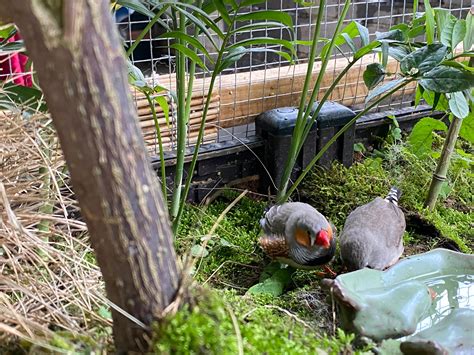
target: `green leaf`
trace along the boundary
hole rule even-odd
[[[142,87],[147,85],[146,80],[141,70],[137,67],[129,60],[127,60],[128,78],[128,80],[130,84],[138,87]]]
[[[454,18],[450,18],[445,24],[441,31],[441,43],[445,45],[453,50],[457,45],[462,42],[465,36],[466,32],[466,24],[465,20],[457,20]]]
[[[40,90],[30,87],[23,86],[9,83],[3,85],[0,91],[0,107],[8,110],[17,111],[19,108],[26,109],[30,112],[34,112],[38,111],[43,112],[47,112],[47,107],[43,98],[43,94]]]
[[[157,37],[160,38],[170,38],[182,40],[195,47],[196,48],[207,57],[210,62],[210,63],[214,64],[214,62],[211,57],[209,53],[202,43],[197,39],[196,38],[179,31],[170,31],[172,32],[167,32]]]
[[[365,55],[371,52],[377,47],[381,44],[380,43],[379,41],[373,41],[368,45],[361,48],[354,54],[354,60],[358,60],[359,59]]]
[[[214,3],[218,11],[225,23],[229,26],[231,26],[232,22],[231,17],[230,19],[229,13],[225,5],[222,0],[214,0]]]
[[[219,67],[215,69],[220,73],[221,72],[243,57],[244,55],[248,53],[248,51],[243,47],[237,47],[235,48],[231,48],[228,53],[224,56]]]
[[[355,53],[357,51],[355,45],[355,44],[352,38],[346,33],[341,33],[341,35],[345,40],[347,44],[350,48],[353,53]]]
[[[357,22],[355,22],[356,25],[359,33],[360,35],[362,46],[367,46],[369,43],[370,42],[369,37],[369,30],[364,26]]]
[[[219,48],[214,40],[214,38],[208,28],[211,28],[219,37],[223,39],[225,37],[221,30],[217,26],[211,18],[210,20],[203,10],[196,9],[200,11],[204,14],[199,18],[182,8],[178,6],[173,7],[185,16],[205,34],[207,38],[213,46],[218,52]],[[176,5],[174,2],[163,2],[163,4],[167,4]],[[183,3],[180,3],[180,5],[185,6],[191,6]],[[194,6],[191,7],[195,8]]]
[[[434,98],[432,107],[434,111],[438,106],[438,104],[442,95],[443,97],[446,95],[439,93],[434,93]]]
[[[440,65],[441,66],[436,67],[427,73],[425,73],[419,82],[424,88],[435,92],[446,93],[461,91],[471,88],[474,84],[474,73],[458,68]]]
[[[116,2],[117,4],[135,11],[141,14],[149,17],[152,18],[154,17],[154,13],[148,9],[148,7],[143,4],[138,0],[117,0]]]
[[[253,286],[248,289],[247,293],[252,294],[267,294],[277,297],[281,295],[286,287],[291,283],[291,275],[293,271],[288,268],[283,269],[279,269],[270,277],[265,279],[264,281]]]
[[[98,314],[102,317],[106,319],[112,319],[112,315],[109,307],[104,306],[100,306],[98,310]]]
[[[439,196],[441,199],[445,199],[448,197],[452,190],[452,188],[449,184],[448,181],[444,181],[441,185],[441,188],[439,192]]]
[[[178,43],[174,43],[169,46],[169,47],[177,50],[183,55],[194,62],[207,72],[209,68],[207,68],[202,60],[194,51],[183,45]]]
[[[424,90],[422,86],[418,84],[416,88],[415,98],[414,103],[416,108],[418,106],[423,96],[423,94]]]
[[[292,18],[288,13],[280,11],[270,10],[263,10],[261,11],[257,11],[246,14],[236,16],[235,19],[237,21],[262,21],[267,20],[279,22],[291,29],[293,29],[293,22]]]
[[[409,47],[404,45],[399,45],[397,46],[390,46],[389,51],[389,56],[400,62],[402,60],[410,53]]]
[[[465,51],[469,50],[472,48],[474,40],[474,25],[473,14],[469,11],[466,18],[466,35],[464,38],[463,46]]]
[[[205,248],[202,246],[198,244],[192,246],[191,251],[190,251],[192,256],[199,258],[204,258],[208,256],[209,255],[209,251]]]
[[[252,38],[243,40],[236,43],[228,47],[231,49],[239,47],[245,47],[253,45],[280,45],[286,48],[291,52],[295,54],[296,49],[295,48],[291,42],[286,40],[268,37],[259,37],[255,38]]]
[[[170,128],[169,111],[169,105],[168,101],[165,96],[158,96],[154,97],[154,99],[158,104],[162,110],[164,114],[167,126]]]
[[[474,67],[472,67],[461,62],[454,61],[448,60],[449,61],[444,61],[440,64],[453,67],[473,72],[474,71]]]
[[[368,93],[368,95],[365,101],[367,103],[376,97],[386,93],[391,90],[393,89],[404,81],[406,79],[397,79],[388,82],[384,84],[377,87]]]
[[[364,27],[363,26],[354,21],[353,21],[350,23],[344,28],[342,30],[339,34],[337,34],[334,40],[334,46],[336,47],[340,46],[345,43],[347,43],[346,40],[347,36],[342,35],[345,33],[352,39],[358,36],[360,36],[359,28],[358,26]],[[320,55],[321,58],[325,58],[327,56],[330,45],[330,41],[328,39],[328,43],[322,48]]]
[[[221,246],[226,247],[235,248],[239,248],[234,244],[230,243],[230,242],[223,238],[220,238],[219,241],[221,245]]]
[[[430,4],[429,0],[424,0],[425,9],[426,23],[426,39],[428,44],[430,44],[434,43],[435,23],[434,15],[433,10]]]
[[[366,69],[363,74],[363,79],[365,84],[370,91],[372,89],[376,86],[383,81],[386,73],[384,68],[381,64],[377,63],[374,63],[367,65]]]
[[[467,101],[463,93],[461,92],[455,92],[451,94],[450,93],[449,102],[449,107],[451,111],[457,118],[462,119],[467,117],[469,113],[469,106]]]
[[[389,43],[385,41],[382,41],[382,47],[381,45],[382,53],[382,65],[385,69],[388,63],[389,51]]]
[[[433,110],[437,109],[443,111],[448,111],[449,109],[449,105],[447,99],[445,95],[439,95],[439,93],[437,98],[437,94],[431,91],[427,90],[425,90],[422,86],[418,84],[419,87],[423,89],[423,97],[427,104],[431,106]]]
[[[409,32],[408,30],[408,35],[407,33],[409,39],[415,38],[424,34],[425,32],[425,26],[424,24],[413,27]]]
[[[0,26],[0,37],[1,39],[0,44],[3,44],[7,42],[10,38],[14,36],[17,32],[16,26],[12,24],[6,24],[8,25],[4,25]]]
[[[443,122],[430,117],[425,117],[415,124],[412,131],[409,136],[408,139],[409,146],[411,150],[416,156],[421,157],[431,152],[432,148],[433,140],[433,131],[447,131],[447,126]]]
[[[467,117],[463,119],[461,128],[459,134],[459,136],[466,140],[472,144],[474,144],[474,112],[471,111]]]
[[[451,14],[450,10],[446,9],[439,8],[435,9],[434,8],[435,17],[438,31],[437,31],[439,41],[441,41],[441,36],[443,31],[447,25],[452,27],[453,27],[455,20],[456,22],[456,17]],[[448,22],[453,22],[453,24],[452,25],[448,25]]]
[[[399,30],[403,32],[405,35],[408,32],[409,28],[408,24],[402,23],[395,25],[390,28],[390,30]]]
[[[386,32],[376,32],[375,35],[377,40],[391,40],[398,41],[402,42],[406,40],[406,38],[405,34],[402,30],[398,29],[391,29],[390,31]]]
[[[416,76],[421,75],[431,70],[443,61],[445,57],[448,52],[448,48],[441,44],[432,44],[420,48],[411,53],[404,58],[400,63],[400,69],[403,74],[411,76]]]
[[[414,17],[412,21],[412,26],[417,26],[423,24],[423,26],[426,22],[426,15],[425,13],[421,13],[417,12]]]
[[[359,142],[357,143],[355,143],[353,147],[354,152],[358,152],[362,153],[366,151],[366,149],[363,143]]]
[[[4,54],[6,55],[19,52],[24,52],[25,48],[23,40],[18,40],[20,41],[8,42],[0,46],[0,54]]]
[[[238,27],[229,32],[232,34],[245,33],[256,30],[261,29],[271,28],[278,27],[287,28],[282,23],[278,22],[270,21],[265,21],[267,22],[262,22],[254,23]],[[305,44],[311,44],[311,41],[307,41]],[[299,44],[303,44],[304,43],[297,43]]]

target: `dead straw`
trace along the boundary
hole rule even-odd
[[[40,349],[61,352],[57,339],[61,338],[62,342],[71,345],[73,350],[79,350],[86,338],[89,346],[104,351],[111,343],[110,328],[111,322],[107,314],[108,308],[100,272],[95,263],[92,251],[89,245],[86,225],[80,218],[78,205],[74,198],[60,148],[49,118],[41,113],[26,118],[17,113],[1,112],[0,117],[0,267],[0,344],[18,345],[20,340],[29,343],[36,349]],[[48,203],[52,209],[44,208]]]

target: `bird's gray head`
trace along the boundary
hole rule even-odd
[[[318,253],[318,249],[322,255],[324,251],[329,249],[332,243],[333,235],[333,230],[326,218],[321,214],[315,210],[313,211],[299,210],[301,211],[295,211],[288,219],[285,230],[285,235],[287,242],[291,249],[301,250],[304,249],[312,253]]]

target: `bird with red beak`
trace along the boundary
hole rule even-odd
[[[308,204],[299,202],[290,202],[271,207],[265,214],[260,223],[264,234],[259,240],[259,244],[266,253],[273,258],[281,262],[300,269],[314,269],[329,262],[333,258],[336,247],[335,229],[324,216],[313,207]]]

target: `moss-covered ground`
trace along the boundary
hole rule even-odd
[[[353,346],[354,337],[337,329],[337,321],[333,319],[333,311],[320,287],[320,272],[299,271],[293,274],[293,281],[285,294],[279,297],[248,295],[245,291],[257,282],[264,267],[270,262],[257,246],[257,239],[260,232],[258,222],[268,202],[245,197],[230,210],[212,235],[207,235],[224,209],[239,195],[229,190],[223,197],[208,206],[188,206],[177,243],[179,254],[186,254],[192,250],[201,257],[193,270],[195,280],[213,290],[199,308],[182,310],[170,322],[168,327],[157,332],[161,337],[154,348],[161,353],[244,353],[267,354],[340,353],[362,352],[368,348]],[[336,163],[329,169],[317,168],[308,176],[298,193],[298,198],[310,203],[327,216],[341,231],[346,217],[353,209],[377,196],[384,196],[392,185],[399,187],[403,193],[400,204],[407,216],[407,231],[405,236],[406,256],[441,246],[472,252],[474,245],[474,204],[472,190],[474,175],[471,162],[458,155],[453,161],[448,180],[436,209],[430,212],[423,205],[436,162],[434,158],[419,159],[402,143],[385,146],[374,154],[369,154],[349,168]],[[192,248],[207,239],[206,250]],[[332,264],[334,270],[341,270],[337,256]],[[465,151],[472,152],[472,147],[464,146]]]
[[[281,296],[247,294],[248,289],[259,281],[265,267],[271,263],[258,246],[257,241],[260,233],[259,220],[268,204],[267,200],[245,196],[218,221],[229,205],[239,196],[240,192],[229,190],[207,206],[187,206],[176,242],[177,253],[184,261],[190,253],[197,259],[191,271],[195,282],[195,307],[181,309],[154,330],[153,351],[162,354],[337,354],[363,353],[371,349],[372,344],[364,344],[339,329],[335,309],[320,286],[322,277],[320,271],[297,271],[291,275],[291,281]],[[436,162],[435,157],[420,159],[411,153],[406,144],[400,143],[385,146],[357,158],[358,162],[347,168],[336,162],[330,169],[315,168],[308,176],[293,199],[310,203],[324,214],[341,230],[346,217],[354,208],[388,192],[393,184],[403,190],[400,204],[408,218],[405,239],[405,255],[422,252],[442,245],[470,253],[474,248],[474,199],[472,191],[474,184],[473,166],[469,156],[456,155],[451,167],[448,180],[435,210],[429,212],[423,205]],[[94,347],[85,340],[57,332],[58,337],[52,345],[69,351],[89,353]],[[337,272],[342,270],[337,254],[330,266]],[[109,337],[110,328],[102,329],[96,334],[98,339]],[[460,141],[465,153],[472,154],[474,148]],[[98,313],[107,318],[111,316],[107,309],[99,309]],[[20,352],[29,347],[21,345]],[[436,145],[439,151],[441,139]]]

